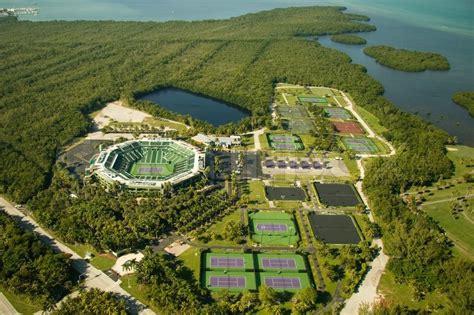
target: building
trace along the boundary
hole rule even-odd
[[[106,185],[117,184],[124,188],[140,190],[160,189],[167,183],[174,185],[180,184],[190,180],[200,174],[205,166],[205,154],[200,152],[197,148],[183,141],[179,141],[170,139],[148,139],[144,139],[127,141],[110,147],[100,152],[98,156],[92,160],[90,168],[91,176],[95,176]]]

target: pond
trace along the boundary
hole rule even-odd
[[[185,115],[189,115],[194,118],[208,122],[214,126],[218,126],[233,122],[237,122],[244,118],[249,116],[249,112],[228,103],[210,98],[190,92],[176,88],[164,88],[145,95],[139,98],[139,100],[147,100],[153,102],[170,111]]]

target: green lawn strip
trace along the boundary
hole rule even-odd
[[[37,312],[42,310],[42,306],[33,301],[28,297],[24,295],[12,293],[0,284],[0,292],[2,292],[8,300],[19,313],[24,314],[33,314]]]
[[[191,247],[188,249],[180,255],[179,255],[178,259],[182,261],[184,265],[192,271],[195,279],[198,280],[200,276],[200,252],[199,248],[193,247]]]
[[[370,240],[371,242],[371,239],[368,239],[366,235],[362,232],[364,231],[368,228],[369,224],[369,222],[365,219],[368,218],[365,214],[355,213],[352,216],[353,218],[356,222],[361,238],[362,239]]]
[[[380,135],[384,132],[388,130],[387,129],[381,125],[379,119],[376,117],[371,113],[365,109],[359,106],[354,106],[356,112],[360,114],[360,115],[367,124],[371,127],[373,131],[379,135]],[[350,96],[348,96],[354,104],[355,104],[353,100]]]
[[[268,202],[266,198],[265,193],[264,183],[261,181],[251,181],[249,182],[248,183],[248,196],[249,206],[251,207],[255,207],[268,208],[269,206]]]
[[[275,207],[284,209],[288,209],[292,210],[295,209],[302,208],[302,202],[300,201],[274,201],[274,203]]]
[[[342,156],[345,164],[349,171],[351,178],[353,178],[353,180],[357,180],[360,174],[359,168],[358,168],[356,160],[352,159],[351,159],[345,154],[342,155]]]
[[[308,151],[307,149],[313,145],[315,141],[315,137],[308,134],[298,134],[302,141],[304,145],[306,151]]]
[[[423,300],[419,301],[414,300],[412,296],[413,289],[408,285],[402,284],[398,284],[395,280],[393,275],[389,271],[385,271],[381,278],[378,288],[378,291],[383,295],[385,300],[390,304],[396,305],[397,304],[402,304],[414,309],[426,309],[428,305],[449,305],[449,301],[446,296],[438,292],[431,292],[427,294]]]
[[[142,303],[147,306],[153,311],[158,314],[162,314],[161,310],[160,310],[150,303],[146,293],[146,288],[137,283],[136,275],[131,274],[121,277],[121,282],[120,286],[126,291],[132,295],[133,297],[137,299]]]
[[[113,267],[117,259],[110,254],[99,254],[101,255],[97,255],[90,260],[91,264],[98,269],[104,271],[108,270]]]
[[[372,141],[376,146],[378,150],[378,152],[374,152],[374,153],[383,154],[388,154],[390,151],[389,147],[383,142],[378,139],[374,138],[368,138],[372,140]]]
[[[168,127],[174,129],[175,129],[179,132],[183,132],[187,130],[186,126],[178,122],[171,121],[159,118],[151,117],[153,118],[146,118],[144,119],[144,123],[150,124],[151,126],[158,127]]]
[[[473,224],[466,219],[462,213],[458,214],[458,220],[451,213],[451,202],[446,202],[424,206],[423,209],[428,215],[438,222],[441,227],[447,232],[449,238],[453,241],[456,246],[460,247],[460,252],[464,253],[469,259],[474,259],[474,239],[472,236]]]
[[[262,150],[270,150],[270,145],[269,145],[267,137],[265,133],[260,135],[259,134],[259,139],[260,145]]]

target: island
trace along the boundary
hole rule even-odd
[[[373,46],[367,47],[363,50],[365,54],[375,59],[377,63],[381,64],[387,67],[397,70],[409,72],[419,72],[427,70],[444,71],[450,69],[450,65],[446,57],[439,54],[428,52],[412,51],[405,49],[398,49],[393,47],[380,45],[381,46]]]
[[[474,117],[474,92],[472,91],[466,91],[462,92],[458,92],[454,94],[452,98],[453,102],[467,109],[470,115]]]
[[[334,42],[351,45],[363,45],[367,43],[366,39],[363,38],[359,36],[350,34],[338,34],[330,36],[332,37],[329,38]]]

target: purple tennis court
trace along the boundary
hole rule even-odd
[[[296,263],[294,259],[290,259],[270,258],[263,258],[262,260],[262,264],[264,268],[273,269],[296,269]]]
[[[277,224],[270,223],[266,224],[258,224],[256,225],[256,229],[259,231],[263,231],[280,232],[284,232],[288,231],[288,225],[284,224]]]
[[[244,260],[243,258],[223,257],[211,257],[210,264],[211,267],[231,268],[235,268],[244,267]]]
[[[210,279],[210,285],[211,287],[222,288],[244,288],[246,285],[245,277],[241,276],[211,276]]]
[[[301,288],[301,283],[299,278],[291,278],[271,277],[266,277],[265,280],[265,285],[269,287],[271,287],[275,289],[288,289],[286,288],[293,289],[297,289]]]

